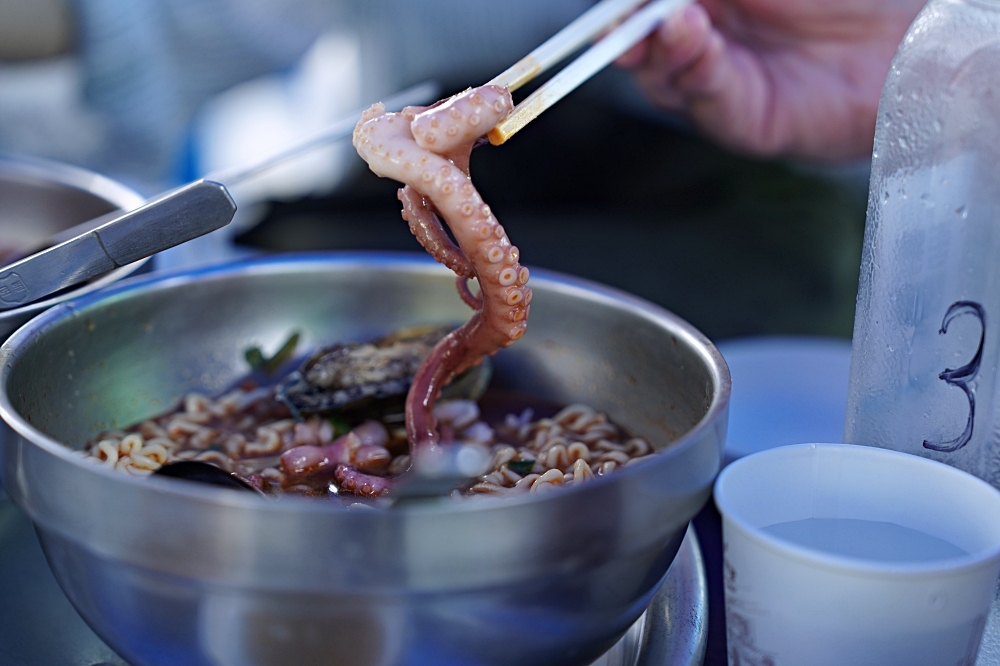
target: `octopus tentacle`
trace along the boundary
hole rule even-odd
[[[435,347],[421,365],[414,377],[406,400],[405,423],[411,448],[418,446],[435,446],[440,440],[433,408],[442,388],[455,375],[474,363],[469,362],[474,355],[476,364],[481,361],[483,354],[470,354],[470,348],[481,322],[481,313],[477,311],[468,322],[443,338]]]
[[[411,448],[438,443],[433,405],[442,387],[451,377],[521,337],[525,332],[532,294],[528,286],[529,270],[519,264],[519,253],[476,190],[468,174],[469,155],[476,140],[510,112],[514,105],[507,89],[494,86],[485,86],[465,91],[433,107],[417,112],[410,110],[401,114],[385,113],[380,104],[366,111],[354,132],[354,146],[376,174],[402,181],[432,204],[450,228],[458,247],[471,265],[480,287],[479,309],[467,323],[441,340],[419,369],[411,385],[406,404],[406,423]]]
[[[447,235],[439,219],[427,206],[423,198],[412,188],[407,186],[399,190],[398,197],[403,205],[402,216],[408,223],[411,231],[419,243],[438,261],[460,276],[471,279],[475,274],[472,265],[461,251]]]
[[[456,288],[462,300],[474,310],[479,310],[482,306],[482,300],[480,296],[472,293],[468,284],[468,277],[459,274],[456,280]]]
[[[334,473],[334,477],[339,487],[354,494],[369,497],[377,497],[387,494],[394,483],[394,479],[363,473],[352,465],[342,463],[337,465]]]
[[[279,464],[290,482],[301,482],[312,476],[328,474],[340,464],[347,464],[366,472],[375,472],[382,471],[392,459],[390,452],[382,444],[366,443],[360,435],[367,424],[361,426],[329,443],[321,445],[304,444],[288,449],[281,455]]]

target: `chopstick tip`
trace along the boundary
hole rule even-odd
[[[497,146],[505,143],[509,136],[499,129],[499,127],[495,127],[486,135],[491,145]]]

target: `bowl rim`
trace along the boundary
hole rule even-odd
[[[13,174],[18,176],[32,178],[84,192],[102,200],[121,211],[131,210],[144,204],[147,200],[137,192],[119,182],[83,168],[39,158],[11,154],[0,151],[0,175]],[[72,290],[15,308],[0,311],[0,323],[25,316],[30,316],[48,309],[57,304],[95,292],[136,272],[152,258],[145,258],[115,269]]]
[[[355,512],[357,507],[297,496],[265,497],[245,492],[164,478],[132,476],[91,463],[77,452],[35,428],[17,413],[7,395],[7,382],[22,349],[31,346],[48,329],[107,301],[124,299],[133,292],[145,293],[173,289],[196,282],[230,279],[237,276],[312,271],[316,268],[387,267],[410,272],[454,275],[426,253],[338,251],[285,254],[244,259],[229,263],[133,277],[106,289],[54,306],[23,325],[0,344],[0,417],[25,441],[67,464],[101,475],[110,482],[134,484],[146,490],[191,500],[255,510],[334,513]],[[670,322],[672,332],[685,339],[689,347],[702,357],[713,383],[714,393],[705,413],[694,426],[660,452],[656,461],[628,467],[604,478],[595,478],[593,482],[538,496],[506,496],[499,498],[477,498],[473,501],[417,503],[391,507],[388,511],[394,514],[456,514],[551,501],[637,475],[657,462],[662,464],[697,445],[727,409],[731,390],[731,378],[725,361],[712,342],[692,325],[664,308],[617,289],[553,271],[532,268],[532,279],[559,293],[584,295],[625,308],[662,328],[663,321]],[[383,512],[383,508],[364,506]],[[4,439],[0,445],[11,445]]]

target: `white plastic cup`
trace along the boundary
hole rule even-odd
[[[1000,570],[1000,491],[970,474],[928,459],[873,447],[837,444],[804,444],[776,448],[748,456],[729,465],[717,479],[713,497],[723,517],[725,597],[729,666],[973,666]],[[943,539],[969,554],[922,562],[899,562],[843,556],[801,545],[761,530],[772,525],[811,518],[852,519],[893,523]]]

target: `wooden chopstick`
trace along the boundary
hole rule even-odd
[[[571,53],[584,45],[617,21],[625,17],[647,0],[603,0],[592,7],[522,59],[487,83],[487,85],[505,86],[512,92],[556,64]]]
[[[514,110],[487,134],[492,145],[500,145],[542,113],[651,33],[665,18],[694,0],[655,0],[638,11],[517,105]],[[494,81],[515,70],[520,63],[532,57],[533,53],[499,76]],[[512,80],[521,80],[516,73],[511,75]],[[523,80],[528,81],[535,76],[536,72]],[[573,27],[571,23],[563,32]],[[548,42],[537,50],[546,46]]]

